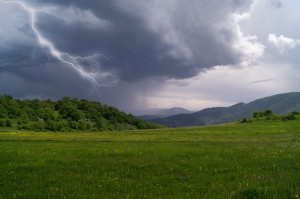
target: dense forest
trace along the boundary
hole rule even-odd
[[[21,130],[50,131],[92,131],[115,130],[153,129],[163,127],[156,124],[140,119],[134,117],[133,115],[124,113],[113,107],[101,104],[100,102],[94,102],[83,99],[79,100],[68,97],[65,97],[57,101],[33,99],[34,100],[25,100],[15,99],[9,95],[0,96],[0,126],[10,127],[14,126]]]

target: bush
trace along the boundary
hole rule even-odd
[[[294,111],[290,114],[296,115],[300,115],[300,113],[296,111]]]
[[[7,117],[7,112],[5,108],[0,104],[0,118],[4,118]]]
[[[253,112],[252,118],[259,118],[260,116],[260,112]]]
[[[48,120],[47,122],[46,120],[45,129],[52,131],[68,131],[70,126],[69,125],[67,121],[65,120],[58,121]]]
[[[18,129],[21,130],[32,130],[30,125],[26,124],[21,124],[23,125],[18,125]]]
[[[7,119],[5,122],[5,126],[8,127],[12,127],[12,123],[11,120]]]
[[[252,121],[253,120],[249,119],[244,118],[239,122],[242,123],[248,123]]]
[[[273,115],[273,114],[272,110],[269,109],[264,112],[264,116],[269,116]]]
[[[32,123],[32,129],[36,131],[43,131],[45,127],[45,122],[43,121],[40,121]]]
[[[283,121],[290,120],[296,120],[297,119],[295,115],[293,114],[289,114],[287,115],[283,115],[282,118]]]

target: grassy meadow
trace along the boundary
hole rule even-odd
[[[88,133],[13,132],[0,131],[0,198],[294,198],[300,198],[300,120],[292,121],[261,121],[194,128],[170,129],[112,132]]]

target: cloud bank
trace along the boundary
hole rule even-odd
[[[279,28],[272,22],[268,21],[269,26],[264,26],[261,15],[267,13],[271,16],[278,16],[277,12],[285,12],[287,8],[291,9],[294,3],[290,0],[284,3],[280,1],[232,0],[213,0],[209,1],[203,0],[151,0],[147,1],[131,0],[120,0],[100,1],[88,0],[84,1],[76,0],[47,0],[43,1],[31,0],[21,1],[39,11],[37,15],[36,26],[44,37],[51,41],[60,52],[65,52],[75,57],[85,57],[96,54],[103,55],[88,61],[79,61],[83,69],[94,75],[98,81],[107,85],[106,87],[96,87],[71,67],[52,56],[46,48],[39,45],[37,36],[31,28],[30,17],[22,8],[13,3],[6,4],[10,0],[0,0],[0,74],[1,78],[0,93],[10,93],[17,97],[38,96],[57,98],[67,95],[74,97],[93,99],[117,106],[123,109],[130,110],[146,106],[154,103],[148,102],[155,97],[156,101],[163,100],[163,92],[176,91],[170,87],[171,82],[178,82],[177,86],[187,81],[190,92],[201,92],[208,96],[219,89],[207,89],[200,84],[210,84],[207,88],[213,87],[214,81],[227,83],[218,76],[209,83],[204,80],[206,75],[213,73],[218,67],[225,67],[233,70],[262,65],[262,60],[265,55],[272,57],[272,52],[268,48],[270,44],[281,53],[286,53],[298,46],[298,40],[282,36],[287,35],[295,36],[292,32],[278,32]],[[227,97],[215,99],[214,101],[228,103]],[[258,79],[249,79],[253,82],[273,78],[272,77]],[[179,102],[183,102],[188,99],[177,96]],[[202,76],[204,81],[192,81]],[[294,17],[286,16],[291,22]],[[163,105],[167,104],[166,100]]]

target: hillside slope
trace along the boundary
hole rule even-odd
[[[104,105],[99,102],[93,102],[91,101],[74,99],[67,97],[55,102],[50,100],[41,100],[37,99],[31,100],[23,100],[15,99],[9,95],[0,96],[0,130],[4,128],[9,130],[10,128],[22,130],[49,131],[91,131],[114,130],[148,129],[160,128],[160,126],[141,119],[136,118],[132,115],[122,112],[111,106]]]
[[[139,118],[149,120],[157,118],[164,118],[175,115],[182,114],[189,114],[194,112],[180,107],[172,107],[174,108],[165,109],[161,109],[154,111],[150,114],[145,114],[137,116]]]
[[[224,123],[233,122],[239,119],[251,117],[254,111],[262,111],[267,109],[271,109],[275,113],[281,114],[285,114],[294,111],[300,111],[300,92],[294,92],[290,93],[280,94],[268,97],[262,98],[246,104],[242,103],[237,104],[230,107],[226,107],[208,108],[201,111],[190,114],[182,114],[169,117],[165,118],[157,118],[150,121],[171,127],[203,126],[206,125],[220,124]]]

